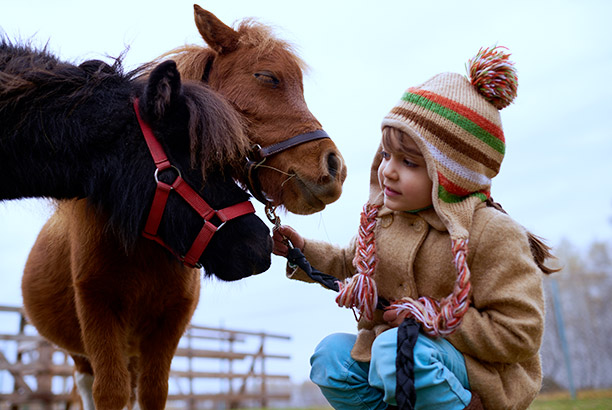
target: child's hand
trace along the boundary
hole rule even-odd
[[[397,310],[386,310],[383,314],[383,318],[387,323],[389,325],[392,327],[399,327],[400,325],[404,320],[408,314],[408,311],[404,310],[398,314]]]
[[[304,240],[302,236],[297,233],[294,229],[289,226],[283,225],[273,231],[273,239],[274,243],[273,252],[276,255],[283,256],[287,256],[289,248],[286,240],[289,239],[294,247],[303,250],[304,246]]]

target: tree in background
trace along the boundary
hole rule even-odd
[[[570,387],[570,381],[563,354],[560,331],[564,328],[569,354],[573,384],[576,390],[608,388],[612,387],[612,322],[609,318],[609,314],[612,310],[612,243],[604,241],[593,241],[584,252],[565,240],[554,251],[563,270],[545,278],[547,313],[542,351],[544,382],[543,390],[551,390]],[[564,322],[562,327],[555,319],[553,291],[554,287],[552,281],[556,281],[558,285],[560,306]]]

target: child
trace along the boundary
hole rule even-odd
[[[384,409],[396,405],[396,357],[398,326],[406,316],[415,318],[422,327],[413,350],[416,409],[526,409],[539,391],[542,377],[539,354],[543,330],[544,306],[540,268],[532,256],[527,231],[503,212],[486,204],[490,202],[491,178],[498,173],[504,154],[505,146],[499,110],[510,104],[516,95],[516,74],[507,54],[498,48],[481,50],[469,65],[470,79],[451,73],[440,74],[420,85],[409,89],[382,122],[382,140],[371,167],[370,196],[363,212],[357,237],[344,249],[320,241],[306,240],[288,226],[282,226],[274,234],[276,255],[287,255],[286,238],[303,251],[307,259],[318,269],[343,281],[337,300],[341,306],[356,308],[360,313],[357,335],[331,334],[318,345],[311,359],[311,377],[335,409]],[[288,276],[293,279],[311,281],[301,269],[289,269]],[[375,309],[379,295],[392,303],[385,311]]]

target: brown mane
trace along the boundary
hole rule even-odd
[[[248,18],[241,21],[236,28],[240,36],[239,44],[245,45],[250,47],[262,54],[269,54],[272,49],[279,48],[288,52],[292,57],[294,61],[302,71],[308,71],[308,66],[298,55],[293,45],[286,41],[277,38],[270,27],[263,24],[251,18]],[[215,54],[215,51],[208,47],[195,45],[185,45],[171,50],[158,57],[154,62],[159,62],[167,59],[171,59],[175,61],[180,72],[187,78],[196,79],[202,77],[209,56]]]

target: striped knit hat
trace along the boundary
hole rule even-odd
[[[394,127],[410,135],[423,153],[434,186],[433,197],[434,206],[450,233],[452,239],[467,239],[475,206],[490,197],[491,179],[499,172],[505,151],[505,141],[499,111],[510,104],[516,96],[517,84],[516,73],[508,54],[497,47],[492,49],[482,49],[468,64],[469,79],[459,74],[445,73],[437,75],[421,85],[407,89],[401,99],[382,122],[382,127]]]
[[[392,309],[407,310],[422,324],[427,333],[437,336],[450,334],[459,326],[467,308],[470,287],[468,266],[466,261],[468,238],[475,207],[490,196],[491,180],[499,172],[505,151],[505,143],[499,111],[510,104],[515,99],[517,88],[517,76],[509,55],[500,46],[492,49],[482,49],[468,64],[469,79],[459,74],[445,73],[437,75],[421,85],[407,89],[401,99],[383,120],[382,127],[394,127],[411,136],[420,149],[426,161],[429,176],[433,182],[433,206],[449,231],[458,275],[453,293],[442,300],[435,300],[425,297],[415,300],[395,302]]]

